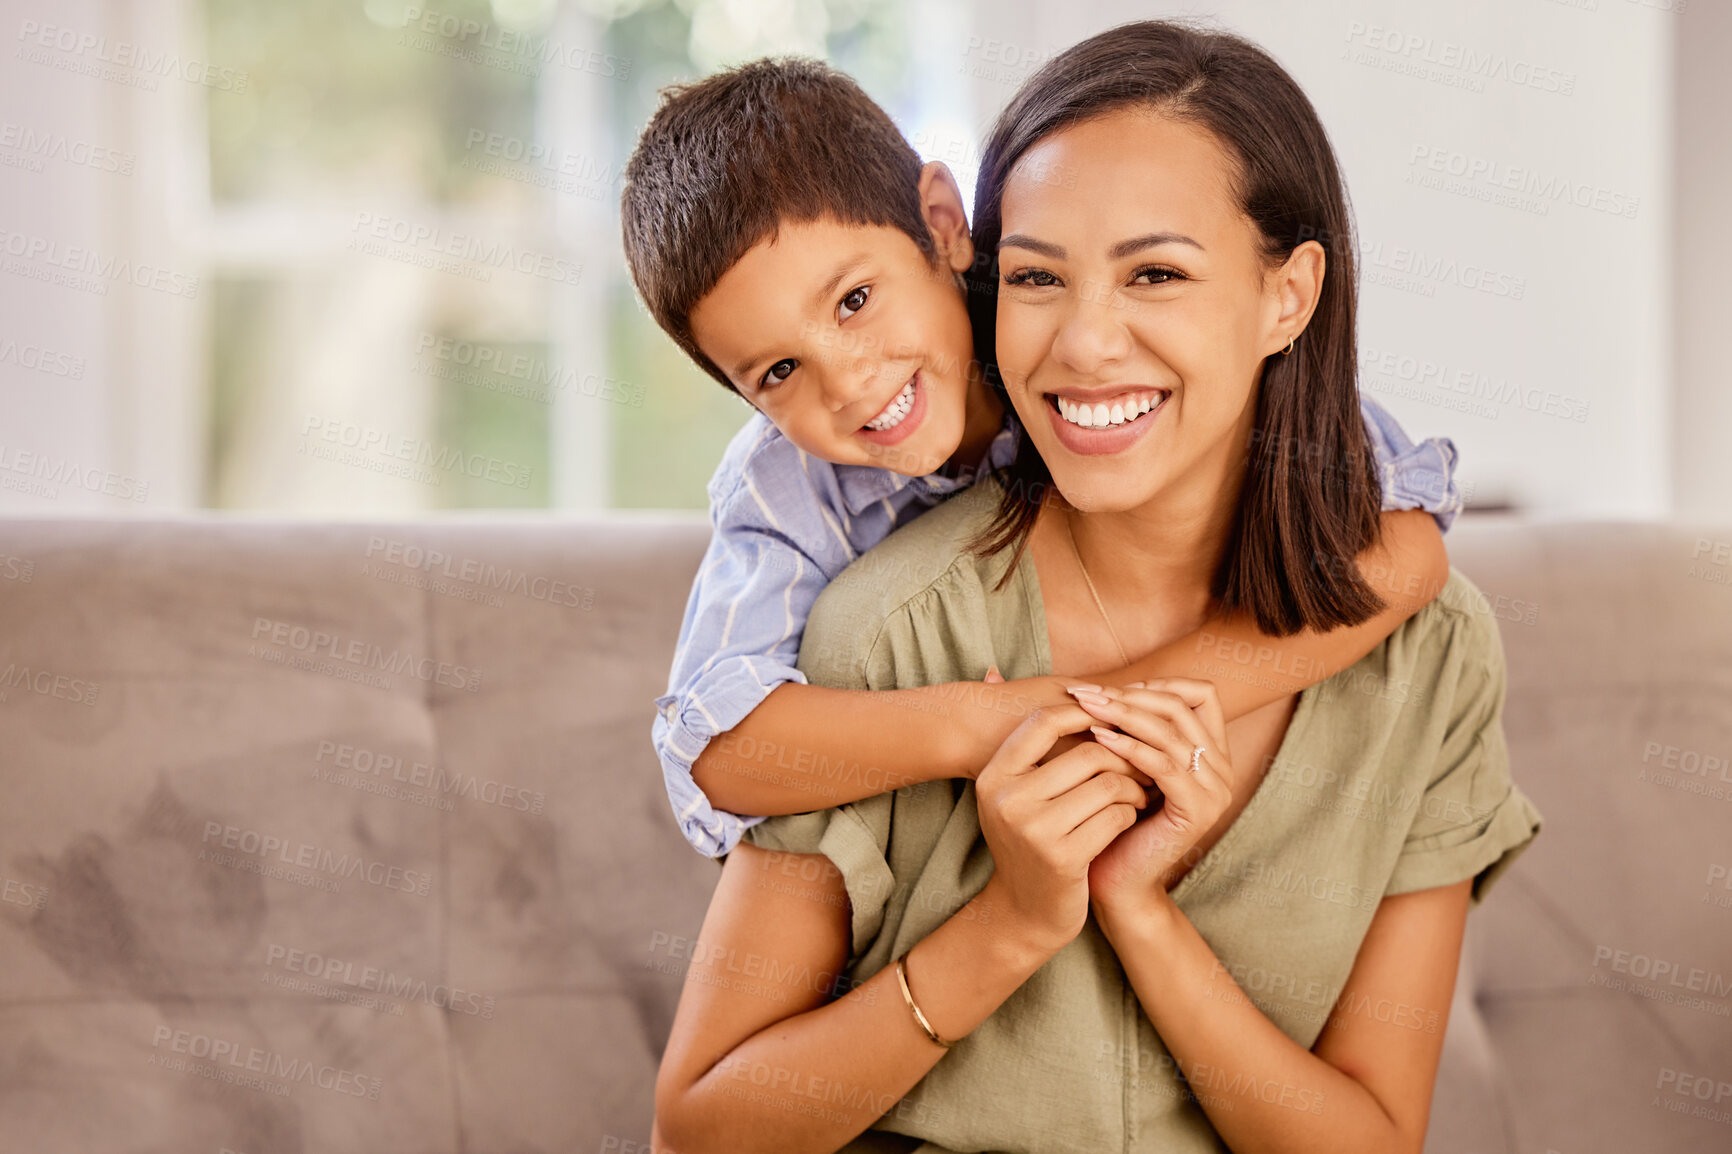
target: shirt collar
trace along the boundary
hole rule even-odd
[[[911,477],[886,469],[870,466],[837,465],[834,472],[842,498],[850,514],[857,515],[873,504],[912,486],[916,496],[938,497],[949,494],[972,483],[985,473],[1008,466],[1015,458],[1020,432],[1012,407],[1005,403],[1003,424],[989,445],[984,461],[977,471],[965,472],[955,477],[947,477],[937,474]]]

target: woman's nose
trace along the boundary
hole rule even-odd
[[[1052,358],[1079,375],[1095,375],[1103,368],[1123,360],[1129,354],[1132,340],[1111,294],[1074,300],[1054,337],[1051,352]]]

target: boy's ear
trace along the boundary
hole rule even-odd
[[[962,195],[954,177],[946,165],[941,162],[927,162],[922,168],[919,183],[919,191],[922,213],[940,258],[955,272],[966,272],[973,262],[973,247]]]

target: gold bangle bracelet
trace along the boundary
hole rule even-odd
[[[914,1001],[906,975],[905,955],[897,958],[895,962],[896,971],[902,994],[917,1023],[931,1041],[944,1048],[949,1049],[954,1043],[941,1039]]]

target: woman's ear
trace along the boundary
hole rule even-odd
[[[922,168],[919,183],[921,210],[939,256],[953,272],[966,272],[973,262],[973,248],[964,204],[960,190],[948,167],[941,162],[927,162]]]
[[[1280,268],[1275,271],[1275,294],[1279,309],[1270,333],[1271,347],[1263,351],[1265,356],[1282,352],[1304,331],[1319,302],[1326,272],[1326,255],[1322,245],[1312,239],[1298,245]]]

